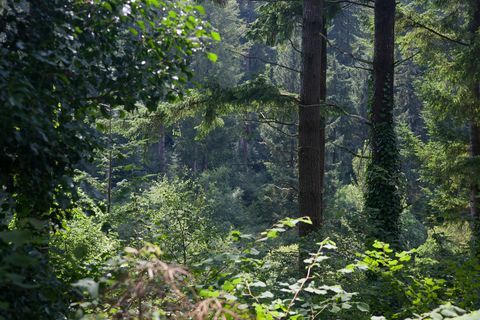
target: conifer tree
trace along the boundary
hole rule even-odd
[[[322,114],[322,105],[325,101],[326,87],[326,63],[325,41],[322,35],[325,31],[324,16],[324,5],[323,0],[305,0],[303,4],[302,47],[302,69],[299,114],[299,144],[298,148],[299,182],[299,207],[300,215],[311,217],[312,225],[304,225],[300,227],[300,236],[306,235],[310,231],[319,229],[322,225],[323,213],[323,192],[325,149],[325,120]]]
[[[374,81],[374,88],[371,115],[371,121],[372,125],[370,141],[372,153],[372,158],[368,168],[367,175],[366,209],[370,219],[372,228],[369,233],[369,237],[392,243],[397,243],[399,232],[399,219],[401,211],[400,198],[398,190],[399,166],[399,152],[397,146],[393,115],[394,103],[394,69],[395,21],[396,5],[395,0],[376,0],[375,5],[375,31],[373,73]]]

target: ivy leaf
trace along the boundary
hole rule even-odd
[[[357,309],[360,311],[365,312],[369,312],[370,309],[369,308],[368,304],[361,302],[360,302],[356,304]]]
[[[269,299],[273,298],[274,297],[273,293],[270,292],[270,291],[266,291],[262,293],[258,296],[258,298]]]
[[[219,291],[205,289],[201,289],[199,293],[200,297],[209,298],[215,298],[219,297],[220,293]]]
[[[254,287],[266,287],[266,284],[264,282],[260,281],[257,281],[253,283],[249,286]]]
[[[204,7],[200,5],[198,5],[194,7],[200,14],[204,14],[206,13]]]
[[[211,34],[212,39],[216,41],[221,41],[221,37],[219,33],[214,31],[212,31]]]
[[[215,53],[209,52],[207,54],[207,58],[211,61],[215,63],[216,61],[217,63],[218,57]]]

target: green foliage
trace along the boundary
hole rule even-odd
[[[478,83],[478,36],[470,32],[474,2],[409,0],[400,3],[396,24],[399,39],[395,77],[396,109],[389,115],[405,125],[373,128],[382,147],[380,159],[371,159],[368,140],[368,116],[372,27],[371,8],[326,1],[328,25],[328,101],[325,114],[327,131],[325,197],[325,224],[322,231],[300,241],[294,232],[287,232],[305,219],[286,219],[297,210],[297,114],[301,52],[301,1],[271,1],[260,4],[250,1],[203,1],[201,6],[190,0],[93,1],[55,0],[47,3],[24,0],[0,0],[0,223],[0,319],[138,318],[315,319],[478,319],[478,313],[467,313],[480,307],[479,261],[469,253],[472,231],[467,213],[469,184],[478,180],[478,161],[469,156],[467,123],[478,120],[477,99],[472,94],[472,84]],[[403,212],[390,221],[384,214]],[[367,236],[374,247],[364,250]],[[389,246],[376,240],[397,240]],[[418,249],[396,252],[398,246]],[[395,133],[400,135],[399,150],[395,144]],[[372,5],[371,1],[356,0],[361,4]],[[259,40],[275,47],[253,43]]]
[[[58,279],[64,283],[70,284],[86,277],[95,279],[99,277],[103,271],[100,268],[104,262],[115,255],[119,249],[119,243],[115,235],[111,233],[105,234],[102,228],[103,224],[99,220],[99,216],[87,216],[79,209],[74,209],[71,220],[65,221],[62,229],[56,231],[51,237],[49,245],[50,246],[49,257],[55,267],[54,271]]]
[[[478,311],[470,313],[468,313],[464,310],[450,304],[445,304],[429,312],[423,314],[413,319],[426,319],[433,320],[450,319],[467,320],[472,319],[476,319],[479,315]],[[405,320],[412,320],[410,317]]]
[[[243,114],[267,108],[280,115],[287,113],[289,109],[295,106],[297,102],[295,96],[284,92],[275,87],[265,75],[261,75],[254,79],[246,81],[240,85],[228,88],[224,88],[218,85],[214,85],[203,91],[193,91],[182,101],[173,105],[164,105],[161,111],[165,112],[165,120],[168,122],[174,122],[186,117],[200,114],[204,120],[201,124],[196,127],[199,134],[199,138],[203,138],[214,129],[224,125],[224,120],[221,118],[231,114]]]
[[[103,311],[99,312],[95,304],[82,303],[87,312],[94,312],[98,315],[128,314],[129,317],[139,316],[139,312],[145,315],[165,315],[169,313],[175,317],[198,315],[205,317],[215,315],[222,315],[228,319],[236,316],[247,319],[303,319],[328,313],[339,315],[342,310],[347,313],[354,309],[364,312],[368,311],[368,305],[354,301],[354,294],[348,293],[339,285],[331,285],[321,284],[321,276],[314,271],[328,259],[327,252],[336,248],[332,241],[326,240],[318,244],[318,251],[305,260],[306,267],[305,276],[292,282],[278,283],[262,280],[261,275],[270,267],[262,262],[261,253],[271,240],[300,222],[311,223],[308,219],[284,219],[263,233],[260,239],[235,231],[231,233],[232,240],[241,246],[231,249],[233,253],[225,252],[219,256],[203,261],[198,267],[198,271],[202,270],[200,282],[183,269],[166,264],[160,260],[161,254],[160,248],[150,245],[138,250],[129,247],[120,259],[120,264],[115,264],[112,278],[103,280],[110,286],[104,297],[92,297]],[[140,303],[138,311],[123,309],[121,301],[136,301]],[[96,284],[89,282],[83,282],[78,284],[87,290],[96,293]],[[114,304],[104,304],[108,301],[116,301],[116,297],[123,297]],[[129,273],[118,278],[114,275],[124,271]],[[182,301],[175,306],[169,304],[173,301]],[[118,265],[125,266],[119,269]]]
[[[297,23],[301,20],[302,12],[302,5],[301,1],[289,1],[287,2],[282,2],[266,3],[260,6],[258,10],[259,14],[258,18],[250,27],[248,35],[252,38],[263,41],[269,45],[273,46],[278,42],[284,42],[291,38]]]
[[[1,298],[8,318],[59,318],[69,305],[63,303],[61,284],[53,278],[47,257],[51,222],[60,226],[70,210],[75,191],[72,179],[75,167],[81,162],[90,159],[94,148],[98,146],[96,133],[89,124],[102,115],[109,116],[108,110],[121,105],[123,110],[133,110],[140,101],[153,110],[160,99],[177,97],[180,88],[191,76],[189,66],[194,52],[202,52],[215,35],[209,24],[201,20],[202,7],[187,1],[137,1],[129,3],[122,1],[85,1],[59,0],[38,3],[26,0],[9,0],[1,2],[0,21],[0,102],[2,109],[0,116],[0,161],[2,165],[0,176],[0,230],[5,233],[0,244],[0,259],[7,273],[17,277],[13,284],[7,277],[1,284]],[[25,260],[24,268],[18,268],[19,259]],[[29,234],[30,239],[25,240],[24,234]],[[23,292],[33,287],[32,292]]]
[[[245,31],[245,21],[240,18],[240,9],[237,1],[227,1],[226,5],[220,6],[210,2],[204,2],[203,5],[207,13],[206,18],[212,26],[214,26],[218,32],[213,31],[212,36],[214,41],[209,52],[216,55],[216,63],[212,64],[208,59],[198,55],[193,64],[194,74],[193,81],[204,87],[208,87],[213,83],[217,84],[224,88],[238,85],[244,74],[242,66],[242,61],[237,55],[247,49],[247,44],[243,44],[243,38]]]
[[[400,319],[413,314],[419,314],[425,312],[446,301],[449,296],[449,291],[446,287],[446,280],[432,278],[416,272],[414,265],[414,255],[417,251],[413,249],[409,251],[396,252],[390,248],[390,245],[379,241],[374,241],[372,249],[358,255],[359,259],[355,264],[351,264],[341,271],[344,273],[350,273],[356,269],[365,270],[365,283],[366,287],[360,291],[360,296],[366,298],[368,303],[371,305],[373,314],[382,314],[392,319]]]
[[[215,248],[218,230],[215,226],[210,205],[207,201],[204,189],[195,182],[188,180],[181,180],[177,178],[172,181],[165,179],[155,183],[148,188],[142,196],[133,195],[130,202],[114,208],[112,215],[106,218],[106,223],[119,234],[119,238],[130,245],[140,245],[145,241],[158,244],[169,260],[188,265],[192,264]]]
[[[93,133],[85,125],[84,120],[106,112],[106,106],[122,105],[125,110],[132,110],[139,101],[151,108],[155,108],[160,98],[177,96],[179,84],[185,83],[190,74],[188,68],[193,51],[202,51],[211,36],[209,26],[198,18],[199,7],[186,2],[150,1],[137,1],[128,5],[118,1],[83,2],[61,0],[41,6],[31,5],[29,1],[7,1],[2,13],[5,30],[1,53],[1,98],[3,109],[1,121],[2,160],[3,166],[1,181],[7,200],[13,197],[16,207],[15,212],[23,217],[32,215],[41,218],[49,215],[55,218],[55,210],[48,212],[51,207],[65,208],[69,202],[67,190],[71,182],[72,167],[80,160],[88,158],[94,146]]]
[[[394,130],[393,122],[386,122],[374,126],[372,129],[371,143],[376,144],[371,148],[377,150],[372,153],[372,159],[367,168],[366,179],[365,208],[365,212],[369,220],[370,226],[368,232],[370,240],[375,239],[379,239],[399,245],[400,225],[400,215],[402,211],[401,203],[402,195],[399,187],[400,177],[399,153],[396,140],[396,134]]]

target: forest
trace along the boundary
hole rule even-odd
[[[480,0],[0,0],[0,320],[59,319],[326,320],[401,320],[480,319]]]

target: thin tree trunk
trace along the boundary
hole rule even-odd
[[[252,131],[251,124],[248,122],[246,122],[244,126],[245,134],[245,136],[242,153],[243,158],[243,162],[247,165],[248,165],[249,153],[249,139]],[[248,117],[249,119],[254,116],[253,115],[249,114]]]
[[[299,235],[304,236],[311,232],[320,228],[323,221],[323,203],[324,149],[325,136],[324,127],[324,120],[322,114],[322,104],[325,98],[324,79],[325,73],[321,63],[325,58],[323,51],[324,46],[321,32],[324,31],[324,0],[304,0],[303,7],[302,48],[303,54],[301,84],[301,103],[299,107],[299,147],[298,152],[299,164],[299,194],[298,199],[300,216],[309,216],[314,224],[310,225],[301,224],[299,228]]]
[[[208,170],[208,158],[209,152],[208,147],[206,144],[203,149],[202,164],[202,171],[204,171]]]
[[[238,153],[242,160],[242,162],[248,169],[249,149],[249,144],[248,140],[250,135],[252,131],[251,125],[249,124],[248,120],[254,116],[251,113],[247,114],[247,120],[244,124],[244,128],[243,132],[244,136],[242,136],[239,140],[238,145],[239,143]]]
[[[371,136],[372,160],[368,168],[367,177],[366,209],[370,219],[372,228],[369,233],[369,240],[377,239],[394,244],[398,244],[399,228],[399,219],[401,210],[400,201],[400,196],[398,192],[399,166],[399,154],[397,146],[393,115],[394,103],[394,67],[395,17],[396,5],[395,0],[375,0],[375,40],[373,70],[374,68],[374,94],[371,114],[372,126]]]
[[[192,168],[193,169],[193,173],[196,174],[198,170],[198,163],[197,159],[198,155],[198,149],[197,144],[195,144],[194,149],[194,156]]]

